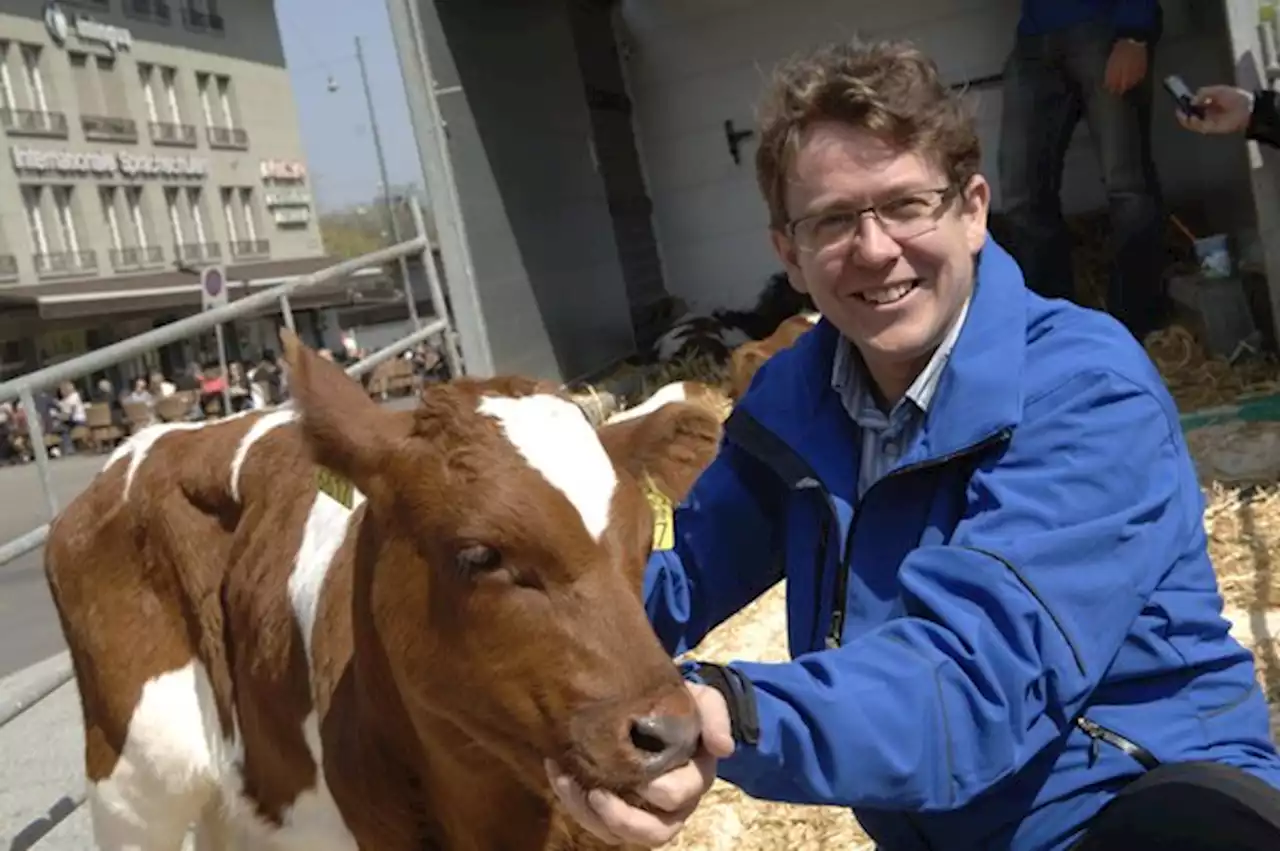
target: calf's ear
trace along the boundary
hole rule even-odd
[[[301,342],[295,333],[286,328],[281,330],[280,335],[289,391],[293,407],[298,412],[303,435],[316,463],[349,479],[365,493],[370,493],[399,446],[410,435],[411,417],[382,409],[368,394],[359,382],[347,375],[338,364],[323,358]]]
[[[761,343],[753,341],[741,345],[732,352],[730,358],[730,395],[734,400],[741,398],[749,388],[752,380],[759,369],[769,358],[770,354]]]
[[[671,402],[644,416],[603,425],[597,431],[604,447],[616,465],[642,481],[647,476],[667,498],[677,503],[683,500],[697,479],[716,456],[723,432],[723,426],[719,417],[703,405],[686,402]]]

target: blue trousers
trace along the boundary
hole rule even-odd
[[[1167,305],[1161,274],[1163,203],[1150,149],[1150,132],[1153,82],[1151,69],[1141,83],[1120,97],[1105,90],[1103,83],[1113,38],[1109,24],[1095,21],[1040,36],[1019,36],[1005,66],[1003,111],[998,166],[1009,230],[1007,247],[1022,267],[1029,287],[1048,297],[1075,297],[1070,238],[1061,213],[1060,194],[1066,150],[1079,119],[1086,121],[1105,185],[1110,219],[1109,255],[1111,272],[1106,291],[1107,309],[1140,338],[1165,320]]]

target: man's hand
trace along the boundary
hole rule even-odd
[[[699,750],[692,761],[657,778],[640,790],[641,797],[653,808],[654,812],[630,806],[611,793],[598,789],[585,791],[553,763],[547,762],[546,769],[552,788],[565,810],[588,831],[609,844],[631,844],[654,847],[668,843],[677,835],[715,780],[717,759],[729,756],[734,749],[728,710],[723,697],[715,689],[695,683],[686,683],[698,707],[702,728]]]
[[[1232,86],[1216,85],[1199,88],[1192,100],[1193,104],[1202,108],[1205,114],[1201,119],[1183,113],[1180,109],[1176,111],[1177,119],[1184,128],[1204,134],[1223,134],[1244,132],[1250,123],[1253,105],[1253,100],[1249,92]]]
[[[1122,39],[1115,42],[1109,56],[1105,71],[1104,88],[1109,92],[1116,95],[1123,95],[1143,80],[1148,70],[1148,50],[1146,45],[1138,42]]]

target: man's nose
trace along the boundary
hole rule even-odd
[[[888,234],[878,219],[873,215],[865,215],[860,219],[852,241],[851,256],[856,264],[872,268],[878,268],[895,259],[902,254],[901,245]]]

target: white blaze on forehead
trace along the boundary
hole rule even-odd
[[[507,438],[531,467],[536,470],[553,486],[560,490],[579,513],[586,529],[593,539],[598,540],[608,525],[610,505],[617,482],[616,472],[594,429],[578,407],[564,399],[546,394],[512,398],[483,397],[477,412],[497,419]]]

